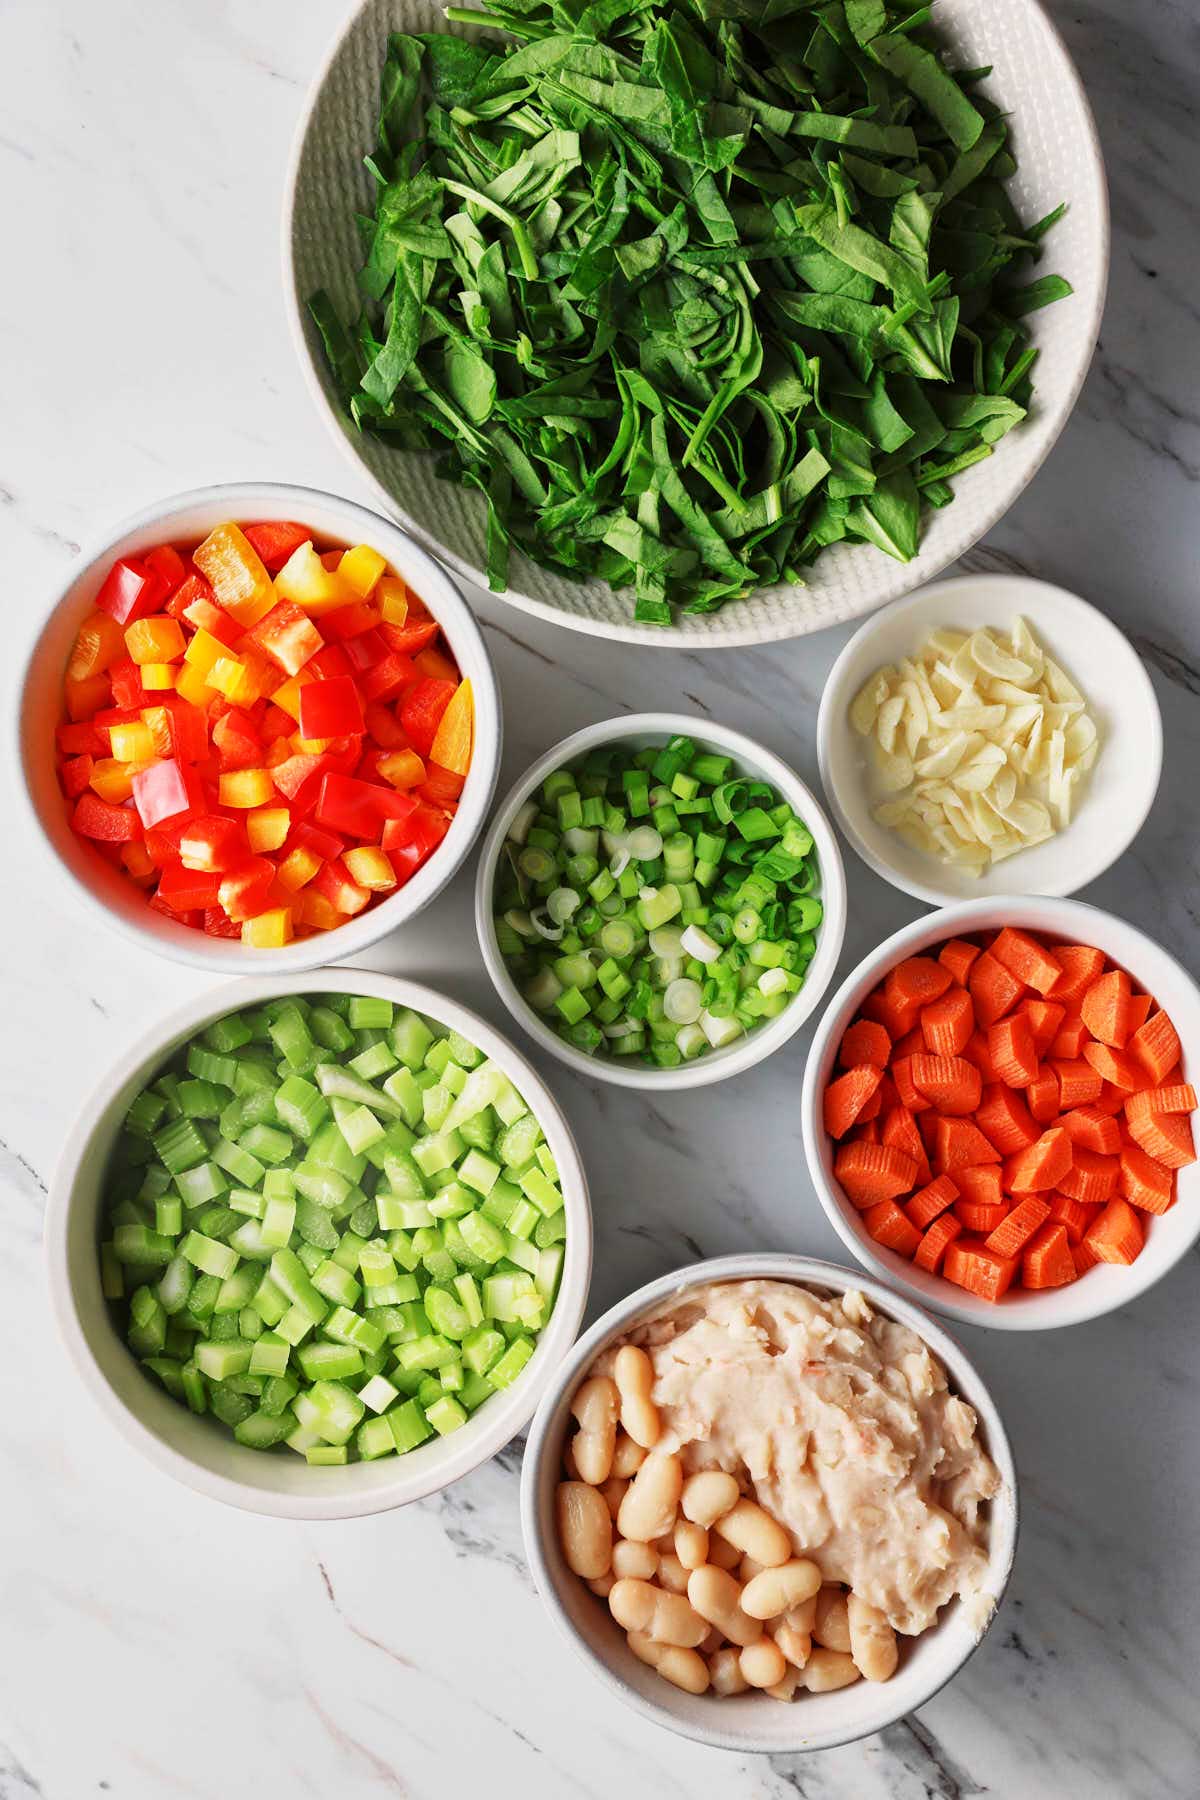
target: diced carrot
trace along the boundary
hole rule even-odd
[[[902,1106],[898,1105],[889,1109],[882,1121],[880,1142],[910,1155],[917,1167],[917,1182],[928,1182],[931,1173],[925,1146],[913,1114]]]
[[[1174,1202],[1175,1176],[1173,1171],[1149,1155],[1136,1143],[1127,1143],[1120,1150],[1118,1183],[1120,1192],[1129,1202],[1144,1211],[1156,1214],[1165,1213]]]
[[[988,1234],[997,1228],[1008,1216],[1013,1207],[1006,1200],[996,1204],[976,1203],[961,1199],[954,1206],[954,1214],[968,1230]]]
[[[983,1032],[976,1030],[962,1053],[970,1060],[974,1062],[979,1069],[984,1083],[989,1084],[999,1079],[991,1059],[986,1036]]]
[[[1058,1082],[1060,1110],[1066,1111],[1079,1106],[1092,1103],[1099,1098],[1102,1080],[1099,1073],[1087,1059],[1063,1060],[1053,1060],[1050,1066]]]
[[[1067,1232],[1068,1239],[1072,1246],[1080,1242],[1096,1214],[1094,1207],[1058,1192],[1050,1197],[1050,1215],[1053,1220],[1063,1225]]]
[[[989,951],[981,954],[973,964],[969,974],[968,983],[978,1022],[985,1029],[1011,1010],[1027,991],[1026,986]]]
[[[1128,1048],[1135,1060],[1150,1078],[1152,1083],[1161,1083],[1181,1057],[1180,1041],[1170,1018],[1165,1012],[1160,1010],[1147,1019],[1133,1034],[1128,1043]]]
[[[1006,1160],[1004,1167],[1005,1184],[1011,1192],[1039,1192],[1058,1187],[1073,1164],[1073,1148],[1070,1136],[1060,1127],[1052,1127],[1035,1142]]]
[[[893,1060],[891,1073],[902,1106],[913,1114],[930,1108],[930,1101],[914,1084],[912,1072],[913,1057],[906,1057]]]
[[[1191,1124],[1188,1115],[1180,1113],[1148,1113],[1130,1117],[1127,1110],[1127,1122],[1129,1135],[1142,1150],[1169,1169],[1178,1169],[1197,1161]]]
[[[867,995],[860,1005],[861,1016],[876,1022],[884,1022],[885,1001],[883,988],[882,984]]]
[[[905,1207],[906,1215],[913,1225],[922,1231],[959,1198],[959,1188],[949,1176],[941,1175],[914,1194]]]
[[[1062,966],[1057,956],[1030,934],[1015,928],[1005,927],[992,944],[990,954],[1007,969],[1020,983],[1045,997],[1062,976]]]
[[[1118,1196],[1112,1199],[1087,1230],[1083,1241],[1101,1261],[1112,1264],[1129,1265],[1136,1259],[1144,1244],[1144,1228],[1136,1211],[1127,1201]]]
[[[1195,1089],[1188,1083],[1178,1082],[1171,1085],[1160,1085],[1130,1094],[1125,1107],[1126,1113],[1130,1117],[1146,1113],[1189,1113],[1196,1109],[1197,1097]]]
[[[1063,1194],[1087,1204],[1098,1204],[1108,1201],[1116,1191],[1119,1168],[1117,1156],[1100,1154],[1073,1143],[1073,1165],[1060,1179],[1058,1185]]]
[[[852,1130],[849,1136],[849,1141],[863,1142],[877,1144],[881,1141],[880,1127],[878,1118],[873,1118],[864,1122],[860,1116],[860,1122]]]
[[[1096,947],[1084,945],[1055,945],[1055,955],[1063,971],[1051,991],[1054,999],[1068,1003],[1079,1000],[1087,989],[1104,972],[1105,954]]]
[[[874,1093],[865,1101],[858,1115],[858,1122],[866,1124],[875,1120],[880,1116],[881,1104],[879,1086],[877,1086]]]
[[[1021,1260],[1023,1285],[1035,1290],[1065,1285],[1077,1278],[1076,1266],[1065,1227],[1060,1223],[1052,1221],[1043,1225],[1026,1247]]]
[[[1080,1058],[1083,1046],[1088,1040],[1088,1031],[1082,1020],[1081,1016],[1068,1014],[1049,1047],[1050,1058],[1070,1060]]]
[[[863,1222],[870,1235],[882,1245],[910,1258],[919,1246],[921,1234],[911,1223],[893,1199],[884,1199],[863,1212]]]
[[[1134,992],[1129,999],[1128,1014],[1131,1033],[1139,1029],[1148,1017],[1153,1003],[1150,994]]]
[[[996,1022],[988,1029],[988,1048],[993,1066],[1000,1081],[1013,1088],[1025,1087],[1037,1075],[1038,1057],[1031,1023],[1026,1012],[1022,1010]]]
[[[968,1243],[959,1237],[950,1245],[945,1256],[943,1273],[949,1280],[984,1299],[994,1302],[999,1300],[1009,1288],[1018,1268],[1017,1258],[1004,1258],[989,1250],[979,1241]]]
[[[1071,1252],[1077,1276],[1083,1275],[1091,1268],[1096,1267],[1100,1260],[1087,1243],[1086,1237],[1077,1244],[1071,1246]]]
[[[825,1089],[823,1105],[825,1130],[836,1139],[845,1136],[861,1114],[866,1104],[875,1094],[882,1077],[880,1068],[864,1063],[831,1082]]]
[[[1011,1210],[1002,1222],[995,1227],[985,1239],[985,1247],[1005,1257],[1017,1254],[1050,1216],[1050,1206],[1038,1196],[1031,1195]]]
[[[892,1046],[887,1030],[878,1022],[860,1018],[849,1027],[843,1037],[839,1052],[839,1061],[842,1067],[849,1069],[866,1064],[875,1066],[882,1070],[887,1068]]]
[[[1024,1002],[1020,1010],[1028,1018],[1039,1057],[1045,1056],[1067,1015],[1064,1005],[1042,999],[1030,999]]]
[[[972,1113],[979,1104],[982,1091],[981,1075],[974,1064],[959,1056],[922,1055],[911,1058],[910,1069],[913,1085],[942,1112],[955,1117]]]
[[[1112,969],[1095,981],[1084,994],[1081,1004],[1081,1015],[1084,1023],[1095,1039],[1118,1050],[1124,1047],[1130,1033],[1129,1004],[1131,989],[1128,975],[1121,969]]]
[[[1025,1095],[1030,1112],[1035,1121],[1044,1125],[1051,1123],[1058,1115],[1060,1104],[1060,1094],[1059,1081],[1053,1070],[1043,1067],[1033,1081],[1026,1086]]]
[[[892,1054],[893,1060],[910,1058],[915,1055],[925,1053],[927,1047],[923,1031],[919,1024],[894,1042]]]
[[[877,1095],[882,1113],[899,1106],[899,1097],[892,1077],[885,1071],[877,1091]]]
[[[1112,1116],[1122,1113],[1130,1093],[1106,1080],[1102,1082],[1100,1097],[1090,1104],[1103,1115]]]
[[[966,985],[971,967],[980,953],[979,947],[965,940],[951,939],[942,945],[937,959],[950,970],[953,980],[962,987]]]
[[[920,1023],[925,1046],[933,1055],[958,1056],[963,1052],[974,1031],[974,1009],[969,993],[962,987],[953,987],[938,1000],[922,1010]]]
[[[964,1167],[956,1171],[954,1179],[962,1198],[970,1203],[982,1205],[993,1205],[1005,1203],[1001,1166],[997,1163]]]
[[[952,984],[953,975],[943,964],[925,956],[915,956],[906,959],[892,969],[885,981],[885,993],[907,1004],[916,1003],[918,1007],[926,1006],[941,997]]]
[[[1108,1155],[1118,1153],[1122,1142],[1120,1128],[1115,1118],[1105,1114],[1092,1103],[1064,1113],[1060,1120],[1075,1144]]]
[[[955,1174],[958,1169],[1000,1160],[1000,1154],[973,1122],[965,1119],[937,1117],[935,1127],[935,1172]]]
[[[997,1082],[987,1088],[976,1111],[976,1123],[995,1149],[1004,1155],[1020,1151],[1038,1139],[1039,1133],[1025,1100],[1021,1094]]]
[[[1097,1041],[1090,1041],[1084,1045],[1084,1057],[1105,1081],[1127,1091],[1137,1090],[1146,1084],[1147,1074],[1146,1067],[1128,1053]]]
[[[914,1184],[917,1171],[914,1159],[889,1146],[856,1142],[840,1147],[834,1160],[834,1172],[852,1204],[861,1210],[882,1200],[895,1198],[910,1191]]]
[[[950,1244],[961,1234],[963,1227],[960,1221],[950,1213],[943,1213],[925,1232],[913,1256],[914,1263],[932,1272],[936,1272]]]

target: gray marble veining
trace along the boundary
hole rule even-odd
[[[1197,1256],[1123,1314],[1049,1338],[962,1332],[1008,1417],[1024,1482],[1024,1524],[1015,1580],[996,1627],[962,1676],[917,1715],[869,1741],[815,1757],[730,1758],[661,1734],[607,1699],[551,1635],[523,1562],[516,1506],[519,1445],[449,1492],[403,1513],[351,1524],[296,1526],[227,1513],[132,1462],[80,1392],[51,1334],[39,1269],[45,1184],[81,1087],[201,978],[101,938],[24,842],[0,892],[6,950],[0,1169],[6,1224],[0,1359],[4,1452],[0,1507],[0,1800],[304,1795],[449,1800],[472,1789],[530,1800],[720,1794],[731,1800],[1186,1800],[1200,1790],[1194,1671],[1200,1571],[1195,1549]],[[313,413],[288,343],[276,272],[279,189],[299,99],[348,0],[232,0],[225,4],[12,0],[0,10],[0,61],[9,73],[0,146],[9,254],[0,293],[0,537],[9,628],[31,635],[78,546],[150,499],[207,480],[269,477],[354,492],[354,478]],[[1134,636],[1162,703],[1168,751],[1163,790],[1139,843],[1084,896],[1135,918],[1186,962],[1196,964],[1200,737],[1197,482],[1200,477],[1200,202],[1193,172],[1200,107],[1200,13],[1193,0],[1051,0],[1094,101],[1110,174],[1115,235],[1110,305],[1097,358],[1074,419],[1038,479],[965,566],[1026,568],[1090,596]],[[651,1103],[541,1065],[572,1115],[591,1172],[598,1236],[591,1316],[634,1285],[698,1255],[766,1246],[840,1255],[803,1174],[796,1101],[809,1033],[761,1069],[707,1092]],[[757,652],[640,654],[545,627],[477,595],[506,698],[506,781],[553,737],[612,712],[666,704],[721,719],[766,741],[815,782],[814,707],[847,629]],[[508,1028],[475,950],[466,876],[428,919],[363,960],[439,983]],[[851,861],[853,904],[843,969],[919,909]]]

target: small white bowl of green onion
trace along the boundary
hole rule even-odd
[[[846,923],[845,875],[834,833],[813,792],[777,756],[738,733],[707,721],[655,711],[602,721],[555,744],[512,787],[493,817],[477,866],[476,917],[482,952],[495,986],[512,1015],[541,1046],[579,1073],[642,1089],[694,1088],[744,1072],[789,1039],[817,1007],[836,969]]]
[[[83,1383],[122,1436],[160,1469],[210,1497],[256,1512],[309,1520],[365,1516],[435,1493],[484,1462],[521,1430],[583,1319],[591,1268],[591,1220],[586,1181],[566,1119],[530,1065],[478,1016],[422,985],[365,971],[324,969],[309,975],[253,978],[196,997],[115,1062],[67,1138],[49,1196],[45,1236],[52,1308]]]

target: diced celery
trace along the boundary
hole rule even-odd
[[[262,1192],[249,1189],[233,1188],[226,1196],[227,1203],[232,1210],[249,1217],[261,1220],[267,1200]]]
[[[275,1095],[275,1110],[280,1123],[295,1137],[306,1143],[310,1142],[320,1128],[329,1119],[329,1106],[317,1087],[298,1075],[292,1074],[282,1083]]]
[[[528,1238],[532,1235],[541,1216],[531,1202],[522,1196],[510,1214],[507,1229],[509,1234],[515,1238]]]
[[[260,1163],[272,1166],[282,1164],[292,1155],[294,1146],[293,1138],[289,1132],[271,1124],[263,1122],[252,1124],[239,1139],[239,1148],[256,1158]]]
[[[400,1108],[401,1118],[410,1128],[416,1126],[422,1117],[422,1104],[421,1091],[416,1084],[411,1070],[406,1067],[400,1067],[383,1082],[383,1092]]]
[[[274,1248],[286,1247],[289,1243],[295,1221],[296,1209],[296,1200],[281,1199],[267,1201],[263,1212],[260,1236],[263,1243]]]
[[[289,1409],[299,1390],[299,1382],[292,1373],[266,1376],[260,1402],[260,1411],[271,1417],[282,1416]],[[289,1422],[294,1425],[294,1414]]]
[[[336,1249],[340,1240],[338,1231],[329,1212],[301,1195],[295,1202],[282,1202],[273,1204],[295,1205],[294,1230],[306,1245],[327,1253]]]
[[[266,1173],[265,1165],[246,1148],[219,1136],[211,1152],[213,1163],[230,1175],[238,1186],[254,1188],[259,1187]],[[188,1175],[177,1179],[190,1181],[200,1171],[193,1171]]]
[[[311,1466],[343,1466],[349,1462],[349,1454],[344,1444],[336,1446],[318,1443],[305,1449],[305,1460]]]
[[[377,1080],[397,1067],[397,1061],[386,1041],[382,1040],[352,1058],[347,1066],[360,1078],[370,1081]]]
[[[259,1286],[260,1274],[256,1267],[247,1264],[239,1267],[230,1276],[223,1280],[214,1308],[214,1314],[238,1312],[249,1303]]]
[[[500,1164],[477,1149],[471,1147],[457,1168],[458,1180],[486,1198],[501,1173]]]
[[[335,1121],[351,1152],[357,1156],[384,1137],[386,1129],[368,1106],[345,1101],[335,1097],[331,1103]]]
[[[294,1352],[297,1363],[307,1380],[314,1383],[323,1380],[338,1381],[347,1380],[362,1371],[362,1355],[358,1348],[349,1344],[326,1342],[313,1342],[301,1346]]]
[[[457,1131],[449,1130],[440,1132],[420,1140],[413,1148],[412,1157],[423,1175],[432,1176],[441,1170],[455,1166],[465,1147]]]
[[[230,1184],[215,1160],[206,1161],[176,1174],[175,1180],[185,1205],[190,1208],[196,1208],[223,1195],[228,1189]]]
[[[225,1104],[225,1092],[207,1080],[191,1079],[180,1082],[177,1096],[180,1109],[185,1117],[191,1119],[209,1120],[218,1118]]]
[[[366,1165],[365,1159],[350,1152],[341,1133],[330,1117],[319,1129],[310,1143],[305,1159],[305,1165],[333,1170],[353,1185],[361,1180]]]
[[[520,1337],[511,1342],[505,1352],[488,1373],[488,1379],[495,1388],[506,1388],[512,1384],[533,1355],[535,1346],[529,1337]]]
[[[439,1436],[445,1436],[456,1430],[466,1423],[468,1416],[465,1410],[451,1394],[445,1394],[425,1410],[428,1422]]]
[[[519,1268],[536,1277],[540,1253],[533,1244],[516,1236],[510,1232],[504,1232],[504,1255]]]
[[[254,1347],[238,1339],[219,1342],[204,1340],[196,1344],[194,1354],[195,1363],[202,1373],[216,1381],[223,1381],[248,1370]]]
[[[458,1228],[463,1239],[472,1253],[486,1263],[496,1263],[505,1252],[505,1238],[503,1233],[479,1212],[472,1212],[458,1222]]]
[[[416,1399],[409,1399],[385,1415],[397,1452],[403,1454],[417,1447],[432,1435],[432,1429]]]
[[[560,1210],[564,1204],[563,1194],[547,1177],[541,1169],[535,1166],[524,1171],[520,1176],[519,1183],[523,1193],[538,1209],[543,1215],[549,1216]]]
[[[356,1305],[362,1293],[361,1285],[350,1272],[332,1258],[327,1258],[313,1273],[311,1278],[314,1288],[325,1298],[337,1306],[352,1308]]]
[[[232,1274],[238,1263],[238,1253],[230,1247],[192,1229],[182,1241],[182,1253],[189,1262],[203,1273],[213,1276],[222,1282]]]
[[[119,1263],[152,1266],[164,1266],[170,1262],[175,1252],[175,1245],[172,1239],[150,1229],[146,1224],[119,1224],[113,1232],[113,1253]]]

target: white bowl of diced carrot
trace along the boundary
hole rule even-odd
[[[1131,924],[1078,901],[1000,896],[964,903],[929,915],[888,938],[851,974],[825,1013],[808,1060],[802,1108],[807,1159],[820,1201],[842,1239],[862,1264],[957,1321],[1009,1329],[1048,1329],[1097,1317],[1128,1303],[1165,1275],[1200,1237],[1200,1177],[1191,1122],[1200,1052],[1200,988],[1170,956]]]
[[[466,860],[491,801],[499,765],[501,722],[495,677],[481,633],[451,577],[395,525],[344,499],[290,485],[235,484],[198,490],[151,506],[82,558],[36,631],[24,675],[18,719],[19,764],[39,832],[75,888],[107,922],[145,947],[203,968],[243,973],[300,971],[358,953],[427,907]]]

